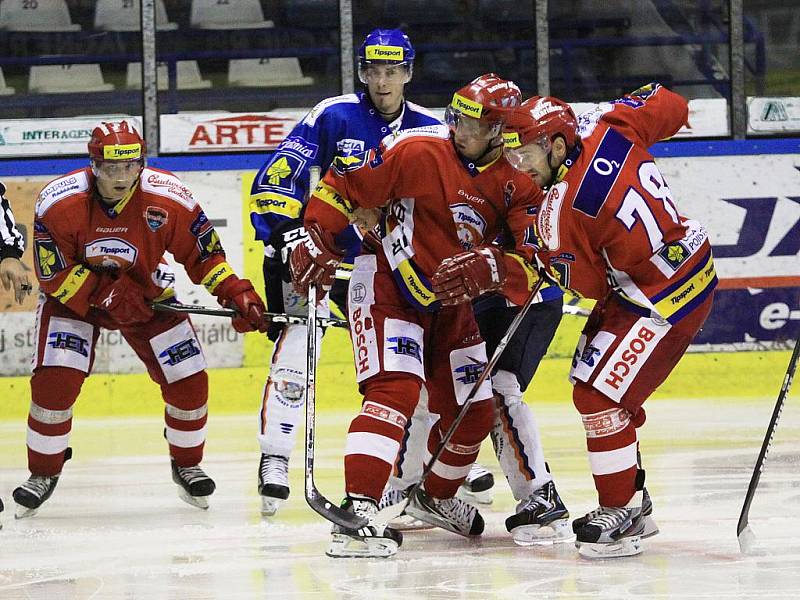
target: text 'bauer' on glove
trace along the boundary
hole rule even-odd
[[[115,278],[103,273],[95,290],[90,296],[89,303],[93,306],[105,312],[120,326],[127,326],[150,321],[154,314],[145,297],[143,287],[124,272]]]
[[[234,309],[238,314],[232,318],[232,325],[237,332],[242,333],[257,331],[265,333],[270,323],[266,315],[266,308],[261,298],[255,291],[251,282],[247,279],[241,279],[236,276],[230,276],[218,285],[215,293],[221,306]]]
[[[485,293],[499,289],[504,283],[506,276],[506,268],[501,251],[495,247],[487,246],[466,251],[444,259],[440,264],[431,279],[432,289],[436,296],[444,306],[452,306],[470,301]]]
[[[330,289],[334,281],[337,267],[343,258],[344,252],[337,247],[331,232],[323,230],[316,222],[306,227],[308,237],[290,253],[290,265],[293,284],[296,291],[301,294],[306,295],[310,285],[321,285],[323,289]]]

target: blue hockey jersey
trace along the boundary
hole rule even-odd
[[[255,230],[255,237],[267,244],[272,230],[282,222],[299,216],[307,197],[311,167],[318,166],[322,177],[336,156],[347,156],[377,147],[383,138],[398,131],[441,123],[429,110],[405,100],[400,116],[390,123],[386,122],[375,109],[367,93],[349,94],[328,98],[320,102],[299,122],[257,174],[251,188],[250,205],[251,222]]]

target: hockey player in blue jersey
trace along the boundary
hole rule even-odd
[[[367,35],[358,52],[358,75],[366,91],[328,98],[317,104],[295,127],[257,174],[251,189],[250,207],[255,236],[264,243],[265,253],[263,265],[267,303],[270,311],[301,315],[306,314],[305,299],[295,293],[290,282],[288,260],[290,252],[306,235],[300,214],[309,193],[311,174],[316,167],[323,175],[336,156],[349,156],[377,146],[384,137],[401,130],[440,123],[432,113],[404,99],[404,87],[412,78],[415,52],[408,37],[399,29],[376,29]],[[295,443],[297,425],[300,421],[305,400],[306,331],[303,325],[274,325],[267,334],[274,343],[270,364],[270,372],[264,388],[259,418],[259,442],[262,454],[259,469],[259,493],[262,498],[262,514],[269,516],[275,514],[280,502],[289,496],[288,461]],[[350,249],[352,255],[359,252],[361,233],[354,225],[336,242]],[[347,290],[345,281],[335,287],[331,295],[336,302]]]

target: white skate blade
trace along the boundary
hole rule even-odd
[[[512,539],[518,546],[549,545],[559,543],[574,542],[576,537],[571,528],[569,518],[565,518],[556,520],[547,525],[542,526],[536,525],[524,525],[514,528],[511,533]]]
[[[372,537],[358,538],[335,532],[332,536],[332,541],[326,553],[327,556],[335,558],[387,558],[393,556],[397,553],[398,545],[394,540],[381,537]]]
[[[283,500],[264,496],[261,496],[261,515],[265,517],[270,517],[274,516],[277,512]]]
[[[434,526],[407,514],[402,514],[389,522],[389,526],[395,530],[404,531],[422,530],[433,529]]]
[[[21,519],[28,518],[33,516],[38,513],[38,508],[33,509],[17,504],[16,503],[15,515],[15,519]]]
[[[474,505],[491,505],[493,501],[493,487],[480,492],[473,492],[469,491],[462,485],[458,490],[456,496],[468,503]]]
[[[651,537],[659,533],[659,529],[656,523],[651,516],[647,516],[643,518],[643,522],[644,528],[641,534],[641,538],[643,539]]]
[[[641,536],[631,536],[612,543],[594,543],[576,542],[579,554],[585,558],[594,559],[599,559],[623,557],[638,555],[642,552],[641,540]]]
[[[209,509],[208,496],[192,496],[186,492],[183,488],[179,487],[178,490],[178,497],[185,502],[190,505],[203,510]]]

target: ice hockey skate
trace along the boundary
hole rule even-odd
[[[394,529],[400,531],[421,530],[433,528],[433,525],[413,517],[404,512],[389,521],[389,526]],[[404,501],[408,496],[408,490],[398,490],[387,486],[378,505],[379,511]]]
[[[258,491],[261,497],[262,506],[261,511],[262,516],[274,516],[283,501],[289,497],[290,492],[288,480],[288,458],[283,456],[262,454],[259,467],[259,476]]]
[[[637,555],[642,552],[641,539],[655,535],[659,531],[650,515],[645,515],[644,489],[636,492],[628,503],[623,507],[600,507],[572,523],[576,536],[576,545],[580,555],[589,558],[611,558]],[[648,496],[649,511],[652,512],[652,505]]]
[[[511,534],[513,541],[520,546],[543,545],[572,541],[576,538],[570,527],[569,518],[569,513],[559,495],[552,480],[537,490],[527,498],[518,503],[515,514],[506,519],[506,528]]]
[[[30,517],[35,515],[40,507],[52,494],[56,487],[60,475],[52,476],[47,476],[31,475],[28,480],[14,490],[13,495],[14,500],[17,505],[15,518],[20,519]]]
[[[395,555],[402,542],[402,534],[385,524],[369,522],[370,524],[358,530],[350,530],[335,524],[332,528],[332,541],[325,555],[336,558],[386,558]],[[378,507],[373,499],[348,497],[342,503],[342,508],[370,520],[378,513]]]
[[[413,517],[463,536],[478,536],[484,531],[484,521],[477,508],[461,499],[456,497],[445,499],[434,499],[421,489],[410,500],[405,512]]]
[[[471,468],[464,482],[460,487],[457,494],[458,497],[470,503],[488,505],[493,502],[493,496],[494,478],[492,473],[478,463],[474,463]]]
[[[209,508],[208,498],[214,491],[216,486],[214,482],[202,469],[199,465],[188,467],[181,467],[177,466],[173,458],[171,462],[172,470],[172,479],[179,486],[178,495],[182,500],[191,505],[204,510]]]
[[[4,507],[2,499],[0,499],[0,513],[1,515],[4,510]],[[2,521],[0,516],[0,529],[2,529]]]

